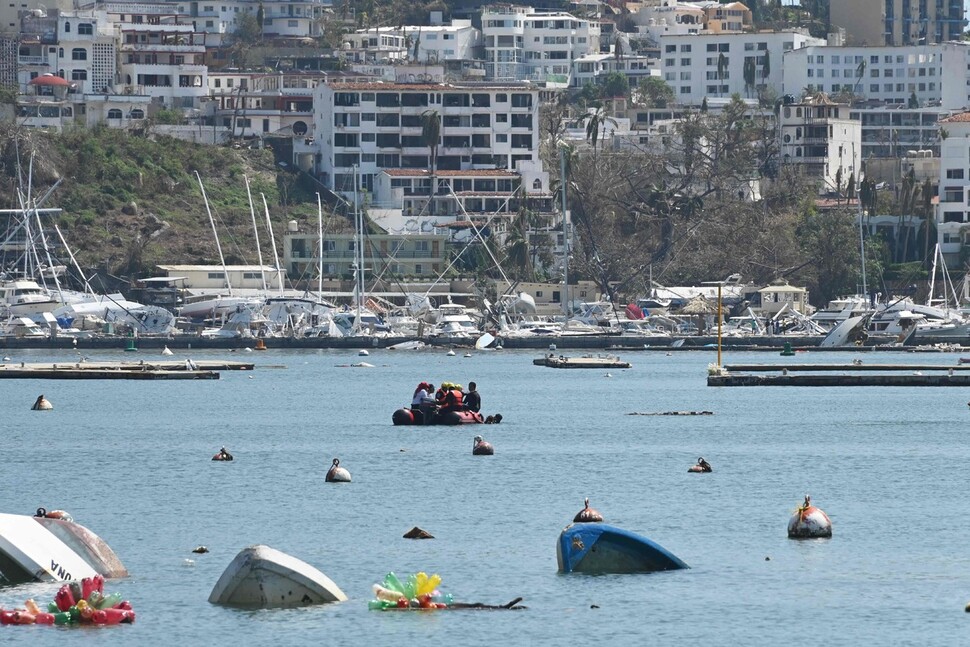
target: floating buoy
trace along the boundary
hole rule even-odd
[[[50,401],[46,400],[45,396],[42,393],[36,400],[31,409],[35,411],[43,411],[52,410],[53,407]]]
[[[134,338],[129,338],[127,342],[126,348],[124,350],[127,352],[133,352],[137,351]]]
[[[796,509],[788,524],[788,537],[796,539],[807,538],[826,538],[832,536],[832,523],[826,514],[820,509],[812,505],[810,496],[806,495],[803,504]]]
[[[34,516],[40,518],[58,519],[64,521],[73,521],[73,517],[67,512],[63,510],[51,510],[49,511],[42,507],[39,507]]]
[[[611,373],[610,374],[609,372],[605,374],[604,377],[608,378],[612,378],[613,377]]]
[[[267,348],[263,339],[258,339],[255,346],[254,350],[260,351],[264,351],[268,349]]]
[[[169,356],[173,355],[173,353],[166,345],[160,353],[164,356]]]
[[[483,439],[483,436],[474,436],[473,455],[494,455],[494,449],[492,445]]]
[[[222,447],[219,452],[212,457],[211,461],[233,461],[234,457],[227,451],[225,447]]]
[[[193,553],[199,554],[203,554],[208,553],[210,552],[208,548],[204,545],[200,545],[192,550]]]
[[[457,354],[453,351],[455,350],[449,350],[447,354],[446,355],[450,357],[454,356]]]
[[[412,539],[432,539],[435,537],[425,530],[419,527],[415,526],[403,535],[403,538]]]
[[[713,471],[711,466],[703,457],[699,457],[696,464],[691,466],[688,470],[689,473],[709,473]]]
[[[351,482],[351,475],[345,468],[339,467],[339,459],[334,458],[331,468],[327,472],[325,479],[326,482]]]
[[[8,356],[4,356],[3,359],[4,362],[8,362],[11,361],[11,358]]]
[[[465,358],[469,358],[473,356],[472,355],[469,351],[469,353],[465,353],[463,357]]]
[[[557,346],[554,344],[550,344],[548,348],[551,351],[555,351],[557,350]]]
[[[784,341],[783,349],[780,354],[782,356],[794,356],[795,354],[790,341]]]
[[[244,347],[243,350],[245,352],[252,352],[253,349],[249,347]]]
[[[365,349],[363,349],[358,352],[358,356],[369,356],[369,352]]]
[[[603,516],[596,510],[589,506],[589,499],[585,498],[585,508],[576,514],[573,520],[574,523],[596,523],[603,522]]]

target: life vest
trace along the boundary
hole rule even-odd
[[[445,406],[452,409],[459,409],[461,408],[463,393],[458,390],[451,390],[446,393],[444,399]]]
[[[448,392],[443,389],[439,388],[435,395],[435,399],[438,404],[443,406],[446,402],[446,396]]]

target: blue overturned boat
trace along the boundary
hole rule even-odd
[[[599,522],[581,522],[568,525],[560,534],[557,546],[557,558],[559,571],[563,573],[574,572],[592,574],[652,572],[690,568],[686,563],[658,544],[646,538],[623,529]]]

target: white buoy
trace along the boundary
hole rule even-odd
[[[358,352],[359,357],[360,356],[369,356],[369,352],[365,349],[363,349]]]
[[[603,376],[607,378],[612,378],[612,374],[608,372]]]
[[[243,348],[244,352],[253,352],[252,348],[248,347]]]
[[[332,465],[326,475],[325,480],[327,482],[351,482],[351,476],[348,470],[339,466],[339,459],[335,458],[334,457]]]
[[[553,351],[557,350],[557,346],[554,344],[550,344],[548,349],[551,351]]]
[[[46,399],[44,395],[40,395],[30,409],[37,411],[45,411],[54,409],[51,402]]]
[[[457,354],[453,351],[455,350],[449,350],[447,354],[447,356],[451,357],[456,355]]]
[[[832,523],[826,514],[820,509],[812,505],[810,496],[806,495],[803,504],[796,509],[788,524],[788,537],[793,539],[810,538],[827,538],[832,536]]]
[[[169,356],[173,355],[173,353],[166,345],[160,353],[164,356]]]
[[[465,353],[463,357],[465,358],[469,358],[473,356],[472,355],[471,353]]]
[[[475,455],[494,455],[494,448],[490,443],[484,440],[482,436],[476,436],[475,435],[472,454]]]

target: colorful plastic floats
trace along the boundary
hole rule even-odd
[[[810,496],[806,495],[803,504],[797,508],[788,523],[788,537],[794,539],[817,538],[830,538],[832,534],[832,523],[828,516],[820,509],[812,505]]]
[[[62,586],[55,596],[54,600],[47,605],[47,611],[42,611],[32,599],[26,600],[24,608],[9,610],[0,610],[0,625],[26,625],[31,624],[54,625],[112,625],[134,623],[135,613],[128,601],[123,601],[120,593],[104,594],[104,579],[100,574],[92,577],[67,583]]]
[[[429,577],[425,572],[409,575],[403,582],[391,571],[386,576],[381,584],[373,584],[375,599],[369,602],[369,609],[376,610],[399,609],[440,609],[447,608],[453,601],[451,594],[443,594],[437,589],[441,582],[441,577],[435,573]]]

